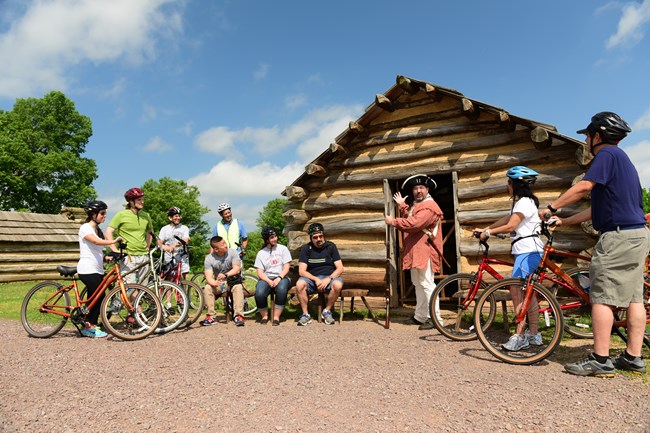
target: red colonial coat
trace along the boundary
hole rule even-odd
[[[395,219],[393,225],[404,233],[403,258],[403,269],[409,269],[413,268],[422,269],[426,269],[428,260],[431,261],[432,270],[439,273],[441,269],[441,258],[434,247],[430,242],[427,235],[422,231],[425,229],[432,232],[437,224],[443,220],[443,214],[440,208],[434,200],[429,197],[423,201],[414,204],[412,211],[407,204],[401,205],[399,210],[401,217]],[[440,252],[442,252],[442,228],[440,225],[434,240],[435,244]]]

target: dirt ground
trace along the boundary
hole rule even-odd
[[[555,356],[535,366],[522,367],[504,364],[492,358],[477,342],[453,343],[434,331],[420,331],[399,317],[388,330],[369,320],[352,320],[330,326],[314,322],[307,327],[297,327],[294,321],[284,322],[278,328],[249,321],[243,329],[224,323],[175,332],[134,342],[81,338],[73,328],[66,328],[53,339],[30,339],[18,321],[1,320],[0,432],[247,432],[518,432],[650,432],[650,387],[647,376],[617,375],[614,379],[582,378],[563,373],[561,361],[583,357],[591,345],[590,339],[562,346]]]

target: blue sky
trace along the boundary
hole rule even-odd
[[[504,108],[512,114],[555,125],[562,134],[581,139],[574,131],[585,126],[596,111],[616,111],[632,125],[633,133],[622,143],[641,175],[643,187],[650,187],[650,45],[650,0],[614,2],[585,0],[533,2],[519,1],[330,1],[111,0],[0,0],[0,109],[10,110],[17,98],[40,97],[52,90],[62,90],[76,105],[78,111],[92,118],[94,132],[85,155],[98,161],[99,178],[93,185],[114,212],[123,204],[123,191],[166,175],[199,186],[203,203],[213,210],[207,217],[211,226],[217,221],[216,206],[223,201],[231,203],[235,215],[252,227],[260,209],[303,172],[304,166],[317,156],[380,94],[392,86],[399,74],[459,90],[467,97]]]

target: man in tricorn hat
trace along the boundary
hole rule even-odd
[[[395,193],[393,197],[398,207],[400,217],[385,216],[385,222],[391,225],[404,233],[403,258],[403,269],[410,269],[412,282],[416,290],[416,307],[414,316],[412,320],[420,325],[419,330],[433,329],[433,325],[429,310],[429,303],[435,286],[434,273],[441,271],[442,249],[442,235],[440,227],[443,216],[441,209],[428,193],[437,187],[435,181],[423,174],[417,174],[406,179],[403,183],[401,189],[406,194],[411,193],[413,197],[413,203],[410,207],[406,202],[407,195],[402,196],[401,192]]]

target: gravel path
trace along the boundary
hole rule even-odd
[[[477,342],[453,343],[433,331],[418,331],[415,326],[393,322],[390,331],[370,321],[355,320],[329,326],[315,322],[303,329],[285,321],[279,327],[265,326],[249,321],[243,329],[221,323],[131,342],[110,339],[94,340],[77,337],[76,330],[67,328],[53,338],[41,340],[28,337],[18,321],[0,320],[2,339],[0,354],[0,432],[275,432],[446,432],[469,431],[498,432],[584,432],[650,432],[650,388],[647,377],[620,375],[612,379],[582,378],[564,374],[557,356],[530,367],[511,366],[494,360]],[[585,354],[592,341],[585,340],[571,348],[562,347],[558,356],[578,357]]]

